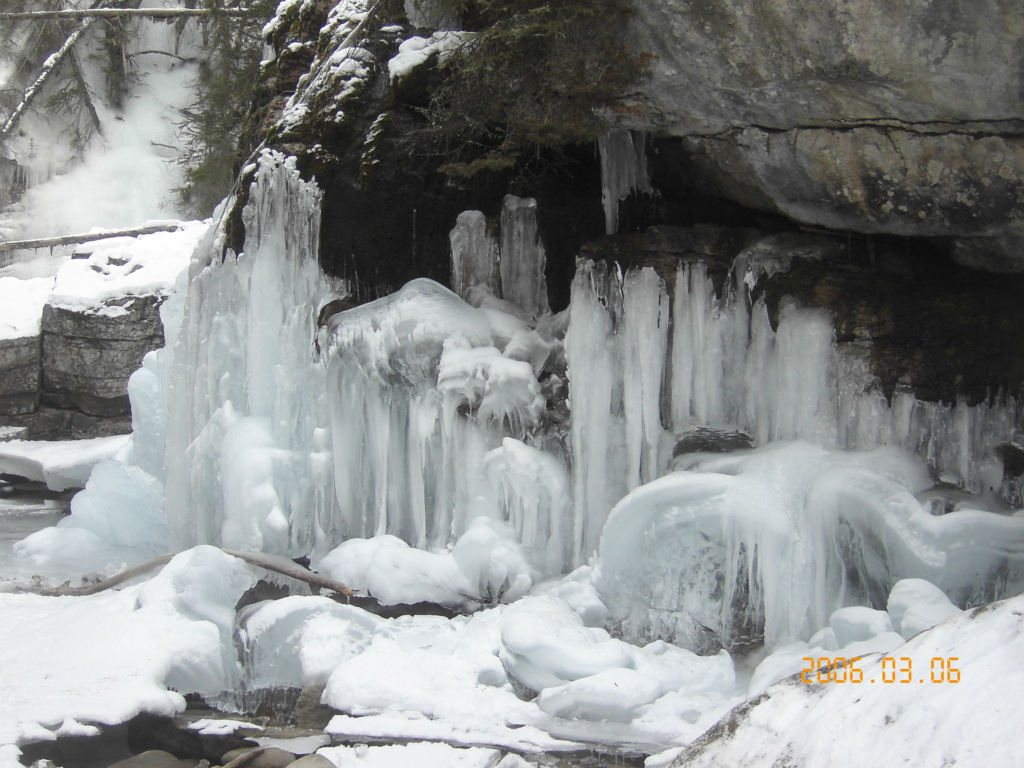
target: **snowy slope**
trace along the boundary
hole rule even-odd
[[[870,656],[858,664],[864,675],[862,683],[801,683],[799,675],[789,678],[736,709],[671,763],[674,768],[691,767],[769,768],[784,765],[791,768],[885,766],[913,766],[917,768],[948,766],[1000,767],[1021,764],[1020,714],[1024,692],[1024,597],[1019,596],[962,613],[912,639],[889,654],[897,660],[883,663],[884,656]],[[959,670],[959,682],[932,682],[957,676],[942,670],[942,664]]]

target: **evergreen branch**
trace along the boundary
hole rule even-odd
[[[7,138],[31,103],[58,66],[69,53],[80,38],[94,22],[95,18],[86,18],[79,25],[68,37],[58,51],[50,55],[46,60],[39,75],[35,81],[25,92],[21,102],[0,129],[0,142]]]
[[[78,9],[51,11],[17,12],[0,13],[0,21],[62,19],[84,19],[137,17],[166,18],[217,16],[243,17],[252,15],[252,11],[245,9],[199,9],[177,8],[166,9],[144,8],[96,8],[94,9]]]
[[[80,91],[85,108],[89,115],[96,131],[102,136],[103,132],[101,121],[92,98],[90,90],[83,75],[80,62],[77,53],[72,51],[70,57],[72,65],[73,75]]]

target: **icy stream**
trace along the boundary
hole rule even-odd
[[[434,740],[496,746],[520,752],[574,751],[596,743],[651,753],[689,743],[733,706],[802,668],[805,658],[885,652],[964,608],[1024,591],[1024,517],[981,510],[994,494],[1014,495],[991,448],[1014,438],[1016,404],[943,407],[898,392],[889,404],[873,385],[858,349],[836,346],[827,313],[785,305],[776,329],[750,291],[764,272],[780,268],[753,249],[737,258],[724,295],[718,297],[701,263],[682,263],[671,287],[649,268],[623,274],[602,264],[580,263],[568,311],[549,314],[533,202],[508,198],[500,236],[491,237],[475,213],[462,214],[452,236],[456,293],[428,280],[415,280],[391,296],[337,315],[318,331],[318,308],[347,290],[318,269],[319,191],[299,178],[291,160],[265,152],[245,215],[245,252],[222,255],[221,234],[211,231],[163,312],[169,346],[149,356],[129,384],[136,426],[130,447],[97,467],[67,521],[17,546],[29,566],[56,569],[73,551],[74,567],[106,573],[166,550],[184,552],[160,575],[113,598],[59,598],[104,604],[142,637],[150,613],[178,634],[139,666],[155,685],[214,695],[263,687],[325,685],[323,701],[339,711],[327,730],[338,737]],[[386,619],[308,592],[247,607],[232,619],[235,602],[259,575],[205,544],[311,559],[313,567],[388,604],[430,601],[468,612],[452,620],[429,615]],[[34,738],[60,718],[129,717],[132,711],[55,705],[0,718],[0,744]],[[748,434],[754,448],[674,455],[681,437]],[[961,488],[959,509],[935,516],[936,478]],[[175,709],[175,696],[153,699],[152,686],[144,691],[160,712]],[[35,604],[25,598],[17,607],[28,622]],[[83,628],[91,620],[68,603]]]

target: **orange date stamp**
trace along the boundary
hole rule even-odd
[[[897,657],[884,656],[881,660],[881,679],[864,679],[864,670],[857,668],[856,664],[862,657],[845,658],[841,657],[801,657],[810,664],[800,672],[800,681],[807,684],[824,683],[909,683],[916,682],[912,659],[908,657]],[[916,678],[917,683],[960,683],[960,669],[953,664],[959,661],[959,657],[933,657],[930,661],[930,667],[927,677],[922,675]]]

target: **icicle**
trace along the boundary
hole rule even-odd
[[[624,346],[623,391],[627,455],[627,486],[630,490],[659,476],[658,456],[662,430],[660,408],[669,323],[669,301],[665,285],[652,268],[647,267],[626,276],[623,288],[623,310],[622,341]]]
[[[545,274],[546,256],[537,230],[536,201],[530,198],[522,199],[508,194],[504,200],[501,218],[501,254],[500,265],[502,297],[511,302],[530,315],[537,316],[549,311]]]
[[[570,319],[565,339],[565,349],[570,387],[571,432],[573,463],[573,564],[583,564],[596,549],[604,522],[613,505],[626,491],[620,464],[624,439],[618,404],[615,400],[618,364],[615,349],[612,315],[606,307],[609,302],[608,275],[590,261],[579,266],[571,288]]]
[[[498,244],[487,231],[487,222],[485,217],[480,211],[465,211],[458,216],[455,227],[451,230],[450,237],[452,257],[452,273],[451,280],[452,290],[463,299],[467,299],[469,289],[482,285],[494,296],[501,298],[501,279],[499,269],[499,257]]]
[[[621,130],[612,130],[598,139],[602,173],[602,198],[605,216],[606,234],[616,234],[618,225],[618,202],[626,198],[631,191],[649,191],[650,187],[645,152],[646,133]]]

